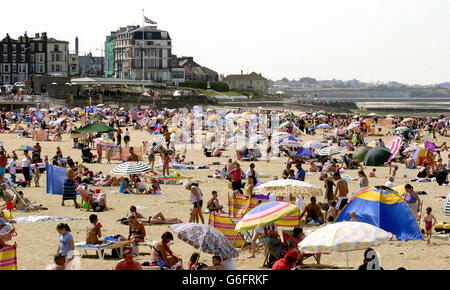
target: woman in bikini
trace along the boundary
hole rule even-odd
[[[128,240],[134,242],[132,243],[137,243],[144,242],[146,234],[145,228],[143,224],[139,221],[135,215],[132,215],[128,217],[129,225],[129,233]]]
[[[160,212],[159,212],[153,216],[148,217],[150,218],[145,218],[142,214],[138,213],[136,207],[131,205],[130,210],[130,214],[136,216],[136,217],[138,221],[144,224],[172,224],[183,223],[181,222],[183,221],[178,218],[167,218]]]
[[[155,264],[161,267],[161,269],[167,270],[180,261],[182,261],[179,257],[174,256],[168,245],[169,242],[173,241],[173,236],[171,232],[166,232],[161,236],[161,240],[157,241],[152,247],[152,253],[150,259],[150,264]]]

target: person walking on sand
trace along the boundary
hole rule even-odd
[[[432,232],[432,228],[436,223],[436,218],[431,214],[432,210],[432,208],[431,207],[427,207],[426,211],[426,215],[425,215],[423,220],[425,224],[425,229],[427,237],[427,245],[430,245],[430,243]]]
[[[191,211],[190,220],[189,218],[189,223],[196,222],[194,223],[199,223],[199,216],[201,220],[204,225],[204,218],[202,212],[203,198],[202,200],[203,195],[200,189],[200,188],[189,183],[189,184],[186,185],[186,189],[190,191],[190,199],[193,204],[194,208]]]

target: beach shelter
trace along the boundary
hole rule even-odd
[[[89,125],[86,126],[72,131],[72,133],[105,133],[114,132],[117,130],[101,122],[94,122]]]
[[[47,165],[46,168],[46,192],[50,194],[61,194],[63,193],[64,185],[64,181],[66,177],[66,169],[64,168],[52,165]]]
[[[419,225],[413,213],[404,200],[395,190],[382,186],[364,188],[353,196],[353,197],[340,213],[336,219],[336,223],[351,220],[350,213],[354,211],[359,222],[371,224],[395,235],[398,240],[406,241],[407,240],[423,240]]]
[[[306,157],[310,159],[313,158],[312,150],[309,148],[305,148],[301,147],[297,152],[295,155],[296,158],[301,157]]]
[[[368,152],[371,148],[372,147],[365,146],[361,146],[356,149],[353,154],[353,159],[355,159],[361,162],[365,159],[364,158]]]
[[[367,166],[380,166],[382,165],[388,160],[392,153],[387,148],[381,147],[374,147],[376,148],[371,148],[367,153],[364,158],[364,164]]]
[[[416,150],[412,157],[415,161],[416,166],[423,166],[424,164],[426,152],[426,150],[422,148]]]
[[[0,270],[17,270],[17,256],[16,247],[5,247],[1,249],[0,250]]]

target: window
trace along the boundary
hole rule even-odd
[[[52,67],[51,71],[54,72],[55,70],[55,65],[52,65]]]
[[[16,44],[13,44],[12,47],[12,48],[15,53],[16,49]]]
[[[8,45],[7,44],[3,44],[3,51],[5,54],[8,50]]]
[[[10,71],[10,65],[9,64],[5,64],[4,67],[4,71],[5,73],[9,73]]]
[[[38,50],[41,51],[43,50],[43,44],[42,43],[38,43]]]
[[[43,73],[44,71],[44,65],[39,65],[38,67],[38,71],[39,73]]]
[[[43,62],[44,60],[43,61],[44,57],[43,59],[43,54],[39,54],[39,62]]]
[[[22,54],[21,57],[21,62],[25,62],[26,61],[25,56],[25,54]]]
[[[19,64],[19,73],[26,73],[26,64]]]
[[[33,54],[31,54],[31,62],[34,63],[35,61],[35,55]]]
[[[55,55],[55,60],[58,61],[60,61],[60,55],[58,54]]]
[[[6,63],[8,62],[8,56],[9,55],[5,54],[3,56],[3,62]]]
[[[9,75],[5,75],[4,78],[4,82],[5,84],[9,84],[10,82],[10,76]]]
[[[17,61],[16,56],[16,54],[13,54],[12,62],[15,63]]]
[[[17,65],[13,64],[12,67],[12,72],[15,72],[13,73],[17,72]]]
[[[54,45],[54,51],[58,51],[59,49],[59,45]]]

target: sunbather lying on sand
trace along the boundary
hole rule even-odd
[[[142,214],[138,213],[136,207],[131,205],[130,210],[130,214],[136,216],[138,220],[142,223],[147,224],[173,224],[182,223],[181,219],[175,218],[167,218],[160,212],[148,218],[145,218]]]

